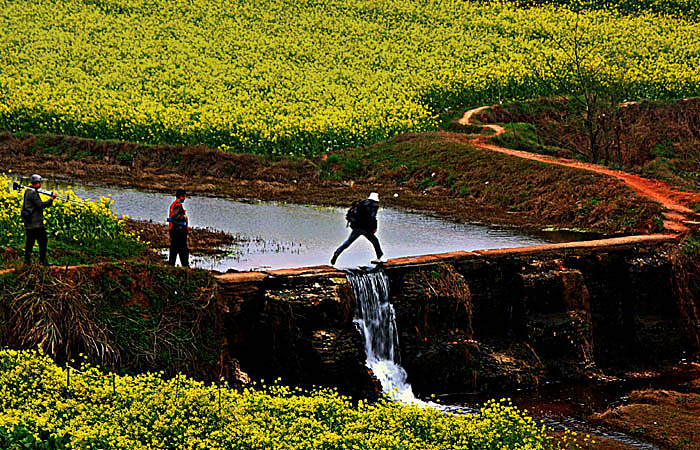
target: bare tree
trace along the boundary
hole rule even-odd
[[[626,78],[629,70],[627,64],[622,64],[621,57],[614,49],[607,49],[605,37],[596,33],[586,32],[581,25],[581,13],[576,11],[575,20],[564,22],[559,30],[555,31],[541,29],[540,37],[554,43],[556,53],[543,53],[535,56],[531,64],[531,71],[548,89],[552,94],[559,95],[568,99],[575,111],[579,113],[582,121],[583,131],[587,141],[587,149],[572,149],[589,161],[609,163],[613,157],[622,163],[621,144],[621,125],[618,102],[625,97]]]

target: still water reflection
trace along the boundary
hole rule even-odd
[[[243,241],[221,256],[193,257],[192,264],[197,267],[224,271],[231,268],[239,270],[274,269],[327,264],[335,248],[346,239],[350,229],[345,226],[345,208],[310,206],[269,202],[245,203],[222,198],[192,196],[184,203],[192,226],[220,230],[238,236]],[[576,237],[571,234],[542,233],[536,236],[514,229],[481,225],[459,224],[426,215],[393,208],[380,208],[378,216],[378,237],[388,258],[419,255],[452,251],[526,246],[549,242],[569,240]],[[111,195],[116,213],[140,220],[165,223],[173,196],[165,193],[145,192],[133,189],[73,184],[74,191],[79,197],[92,198]],[[368,264],[374,257],[372,246],[362,237],[340,256],[337,265],[341,267],[355,267]]]

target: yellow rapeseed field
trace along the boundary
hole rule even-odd
[[[370,449],[440,450],[445,449],[518,449],[523,450],[585,448],[594,441],[568,432],[564,438],[554,439],[548,436],[545,428],[506,401],[490,402],[476,415],[448,415],[435,409],[400,405],[384,400],[372,405],[362,401],[356,404],[334,391],[324,390],[305,392],[282,386],[247,388],[241,391],[204,384],[182,376],[168,379],[153,374],[108,377],[95,368],[81,367],[81,373],[56,366],[49,358],[37,352],[2,350],[0,354],[0,431],[24,427],[33,435],[58,437],[75,449],[115,449],[136,450],[167,449],[273,449],[277,450]]]
[[[377,141],[403,131],[422,131],[437,126],[436,113],[457,105],[470,106],[551,94],[549,84],[531,74],[541,58],[563,57],[554,40],[573,31],[574,12],[553,6],[518,8],[515,4],[441,0],[264,0],[248,2],[213,0],[0,0],[0,128],[17,132],[45,132],[153,143],[202,143],[214,147],[259,153],[309,154]],[[590,57],[612,60],[602,80],[624,70],[628,98],[665,98],[698,95],[700,79],[700,34],[695,21],[653,14],[625,15],[605,9],[585,11],[579,20],[582,33],[601,38]]]

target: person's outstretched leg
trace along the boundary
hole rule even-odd
[[[353,229],[350,235],[346,241],[339,247],[335,251],[331,260],[331,265],[334,265],[339,255],[353,243],[362,233],[357,230]]]
[[[363,235],[370,241],[370,242],[373,246],[377,257],[377,260],[381,260],[383,253],[378,239],[374,233],[368,232]]]

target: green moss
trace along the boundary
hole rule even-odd
[[[666,139],[656,144],[652,149],[652,155],[656,157],[672,158],[675,156],[675,152],[673,144],[670,140]]]
[[[682,240],[681,245],[683,252],[689,255],[693,256],[700,257],[700,234],[696,230],[690,233]]]
[[[504,125],[506,132],[493,138],[492,141],[496,144],[507,148],[524,151],[549,155],[557,155],[561,149],[550,146],[543,145],[537,133],[536,127],[530,123],[509,123]]]

